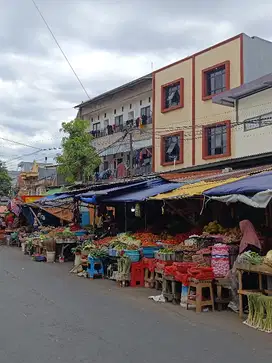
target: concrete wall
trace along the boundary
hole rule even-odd
[[[113,125],[114,123],[115,116],[123,115],[124,123],[129,119],[129,112],[134,111],[134,118],[140,117],[140,111],[142,107],[151,106],[152,102],[152,83],[150,79],[138,85],[131,88],[120,92],[112,96],[110,96],[89,106],[89,105],[82,107],[81,112],[81,117],[85,120],[90,120],[90,130],[92,130],[92,124],[99,122],[101,123],[101,129],[104,129],[104,120],[109,120],[109,125]],[[114,114],[114,110],[116,110],[116,114]],[[122,106],[124,109],[122,112]]]
[[[192,106],[192,58],[167,68],[155,74],[155,119],[154,138],[155,160],[155,171],[157,172],[175,169],[174,165],[164,166],[161,165],[161,137],[173,132],[184,131],[184,164],[176,165],[176,169],[191,163],[191,128]],[[164,113],[161,112],[161,86],[175,80],[180,78],[184,78],[184,107]]]
[[[271,141],[272,131],[272,125],[268,125],[270,121],[272,124],[272,89],[268,89],[240,100],[238,104],[238,113],[240,125],[233,128],[233,133],[235,137],[236,150],[235,157],[241,157],[260,154],[272,151]],[[266,126],[246,131],[244,129],[244,121],[253,117],[259,116],[264,115]]]
[[[243,47],[244,69],[244,83],[248,82],[258,78],[266,74],[271,73],[272,69],[272,44],[271,42],[255,36],[254,37],[250,37],[243,33]]]
[[[218,155],[208,160],[203,160],[202,149],[202,126],[228,120],[233,122],[235,114],[231,108],[212,103],[212,99],[202,101],[202,70],[227,61],[230,61],[230,88],[234,88],[240,86],[241,79],[240,66],[241,59],[240,56],[240,47],[241,45],[240,38],[231,41],[213,49],[196,56],[195,63],[195,116],[196,122],[195,157],[195,164],[198,165],[210,163],[214,161],[218,161]],[[235,147],[232,141],[231,154],[228,158],[232,157],[235,152]],[[226,157],[220,157],[220,161],[226,159]]]
[[[227,61],[230,63],[230,88],[239,86],[241,81],[241,60],[240,56],[241,38],[237,37],[228,41],[199,53],[180,62],[169,66],[159,71],[154,74],[155,86],[155,97],[154,101],[155,113],[154,127],[155,139],[154,152],[155,150],[155,159],[154,168],[156,172],[178,169],[185,167],[189,167],[193,165],[193,150],[192,143],[193,135],[192,131],[193,123],[193,114],[195,114],[195,165],[199,165],[212,162],[213,160],[204,160],[202,153],[202,126],[222,121],[229,120],[232,122],[235,114],[233,110],[227,107],[213,104],[211,99],[202,101],[202,71],[208,68]],[[175,131],[184,131],[184,160],[183,164],[163,166],[161,162],[161,137]],[[164,113],[161,112],[161,86],[180,78],[184,78],[184,107]]]

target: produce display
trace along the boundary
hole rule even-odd
[[[230,267],[229,258],[229,248],[227,245],[223,244],[215,244],[212,248],[212,260],[211,262],[213,270],[215,277],[225,277],[229,271]]]
[[[259,293],[250,293],[247,295],[248,299],[249,312],[247,320],[245,322],[247,325],[254,328],[268,333],[272,333],[272,297],[263,295]]]
[[[227,243],[238,242],[241,240],[241,232],[239,228],[238,227],[232,228],[226,229],[228,228],[224,228],[216,221],[212,221],[214,222],[211,222],[203,228],[203,235],[213,235],[219,239],[221,239],[221,242]]]
[[[248,251],[241,254],[239,260],[242,263],[246,263],[254,265],[259,265],[263,263],[263,257],[258,254],[258,253],[250,251]]]

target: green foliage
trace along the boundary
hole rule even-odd
[[[58,168],[59,172],[65,176],[66,181],[72,183],[76,181],[89,181],[95,170],[100,164],[101,160],[94,147],[91,145],[92,137],[88,131],[89,126],[89,122],[80,119],[76,119],[70,122],[66,122],[62,123],[62,130],[66,136],[62,140],[63,154],[57,157],[57,161],[60,165]]]
[[[11,191],[11,179],[8,174],[8,172],[4,163],[0,161],[0,196],[9,196]]]

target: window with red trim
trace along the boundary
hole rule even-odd
[[[224,62],[209,68],[202,71],[202,99],[204,100],[212,98],[215,95],[223,92],[229,89],[230,80],[229,61]]]
[[[183,103],[184,92],[183,88],[184,83],[183,82],[183,78],[180,79],[167,84],[163,85],[161,91],[162,92],[161,97],[161,112],[165,112],[179,108],[183,107]]]
[[[167,135],[161,137],[161,165],[178,164],[183,163],[183,132],[178,132],[180,133],[176,133]]]
[[[230,121],[225,121],[220,123],[204,126],[203,127],[203,137],[202,135],[203,143],[203,159],[206,159],[230,156],[231,150],[231,144]]]

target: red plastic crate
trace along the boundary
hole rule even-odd
[[[136,262],[131,264],[131,279],[130,286],[133,287],[144,287],[144,271],[145,265],[141,262]]]

